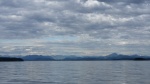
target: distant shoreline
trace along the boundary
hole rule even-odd
[[[106,56],[76,56],[72,55],[68,56],[61,55],[51,56],[38,55],[34,55],[18,56],[13,56],[15,57],[7,56],[8,57],[2,56],[0,57],[0,61],[125,61],[123,60],[128,61],[126,60],[130,61],[134,60],[132,61],[148,61],[150,60],[150,56],[146,56],[134,55],[126,55],[114,53],[111,54]]]
[[[6,62],[19,61],[24,61],[24,60],[20,58],[10,57],[0,57],[0,62]]]

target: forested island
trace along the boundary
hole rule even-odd
[[[25,61],[21,58],[11,57],[0,57],[0,62],[9,61]]]

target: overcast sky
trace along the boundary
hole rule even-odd
[[[122,54],[133,54],[146,55],[150,55],[150,0],[0,0],[0,55],[25,55],[29,54],[52,55],[98,55],[96,56],[103,55],[107,55],[114,52]]]

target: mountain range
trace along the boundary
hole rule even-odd
[[[33,55],[19,56],[13,56],[16,58],[23,59],[21,60],[28,61],[92,61],[107,60],[150,60],[150,56],[146,56],[134,55],[126,55],[114,53],[111,54],[106,56],[80,56],[70,55],[72,56],[58,55],[49,56],[41,55]],[[0,56],[0,58],[4,57],[5,56]],[[9,57],[11,56],[6,56]]]

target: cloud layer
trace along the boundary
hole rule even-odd
[[[135,54],[150,55],[150,18],[150,1],[148,0],[88,0],[1,0],[0,3],[0,54],[13,54],[18,55],[33,54],[56,55],[60,54],[63,55],[105,55],[114,52],[125,54]]]

